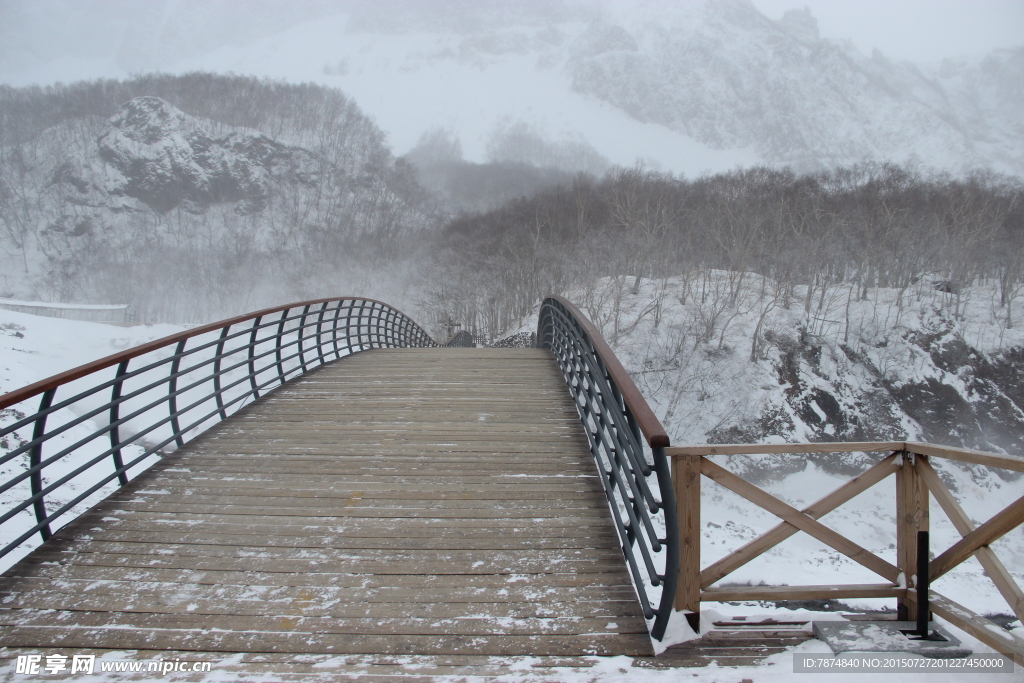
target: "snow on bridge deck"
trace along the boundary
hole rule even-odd
[[[548,351],[532,349],[399,349],[362,352],[307,374],[238,412],[170,456],[52,538],[0,578],[0,647],[19,648],[265,653],[302,655],[557,656],[652,654],[647,629],[627,574],[582,427],[558,369]]]

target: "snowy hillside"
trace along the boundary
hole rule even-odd
[[[509,126],[522,124],[552,145],[588,146],[615,164],[630,165],[639,157],[667,170],[692,174],[763,162],[808,170],[870,159],[904,161],[911,158],[954,172],[977,166],[1019,174],[1024,173],[1024,131],[1021,118],[1024,47],[927,65],[893,61],[880,52],[864,55],[847,42],[821,38],[815,18],[806,10],[790,11],[779,22],[767,18],[748,0],[571,3],[553,2],[448,3],[449,12],[416,0],[388,2],[299,3],[293,13],[267,2],[241,19],[229,4],[212,4],[198,14],[176,11],[170,2],[159,21],[122,8],[116,22],[126,28],[117,40],[90,45],[85,31],[68,40],[68,58],[48,60],[25,44],[29,37],[66,29],[43,11],[14,10],[9,25],[20,27],[0,52],[0,81],[16,85],[160,70],[177,74],[196,69],[257,75],[336,86],[353,97],[387,133],[397,154],[413,149],[422,134],[438,127],[455,130],[470,161],[493,159]],[[98,31],[104,15],[84,6],[59,12],[72,25]]]
[[[196,74],[183,77],[152,77],[116,83],[97,82],[43,92],[27,89],[7,93],[0,159],[0,242],[9,266],[0,271],[0,295],[48,302],[133,303],[143,321],[199,322],[287,300],[300,300],[350,290],[364,265],[386,254],[389,259],[416,249],[411,236],[429,224],[432,203],[404,165],[398,165],[383,142],[383,134],[346,96],[327,88],[263,83],[255,79]]]

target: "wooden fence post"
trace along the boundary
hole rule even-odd
[[[919,474],[916,467],[917,459],[924,456],[904,450],[902,467],[896,472],[897,565],[901,571],[907,588],[914,588],[913,578],[917,570],[917,531],[929,531],[929,492],[924,480]],[[917,619],[916,601],[900,598],[897,602],[897,618],[902,621],[912,621]]]
[[[679,532],[680,559],[676,593],[674,603],[675,610],[687,612],[687,620],[693,630],[699,633],[700,595],[700,558],[701,524],[700,518],[701,504],[700,492],[702,456],[673,456],[672,471],[674,492],[676,500]]]

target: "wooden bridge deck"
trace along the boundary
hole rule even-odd
[[[584,435],[560,373],[547,351],[528,349],[407,349],[366,351],[309,373],[219,424],[135,480],[5,573],[0,581],[0,645],[12,648],[221,652],[326,655],[550,655],[651,655],[651,642],[620,553]]]

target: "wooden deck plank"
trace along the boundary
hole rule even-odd
[[[16,576],[11,575],[6,579],[43,578],[56,583],[76,579],[97,582],[121,581],[195,584],[361,588],[364,593],[354,591],[352,596],[374,594],[392,589],[424,591],[428,597],[438,590],[461,589],[473,597],[480,591],[498,595],[510,594],[519,589],[537,591],[574,591],[578,589],[606,589],[633,588],[620,572],[561,573],[545,572],[536,577],[523,573],[460,575],[379,575],[367,573],[336,574],[327,567],[320,567],[300,574],[284,571],[181,570],[157,568],[139,568],[68,564],[64,565],[39,563],[21,565]]]
[[[64,529],[0,578],[0,647],[95,648],[310,655],[531,656],[650,655],[648,632],[626,571],[584,435],[560,373],[547,352],[532,349],[486,350],[378,350],[348,357],[289,383],[203,434]]]

